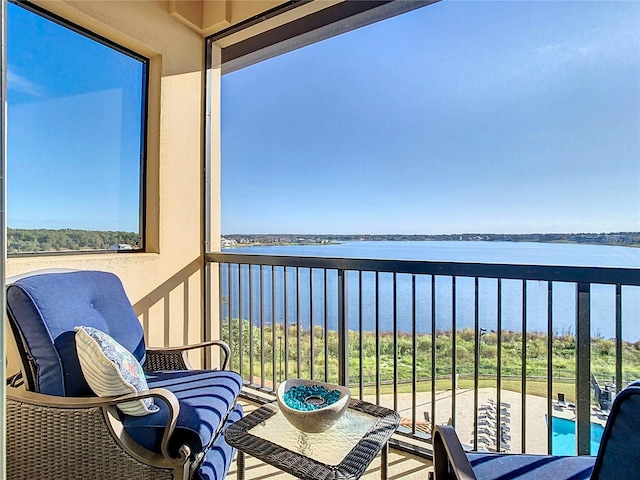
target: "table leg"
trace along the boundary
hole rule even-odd
[[[385,442],[385,443],[381,450],[381,480],[387,480],[388,478],[388,442]]]
[[[245,480],[245,454],[239,450],[237,450],[237,480]]]

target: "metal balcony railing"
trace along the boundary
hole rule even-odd
[[[625,268],[571,267],[254,255],[209,253],[206,262],[218,266],[219,290],[209,295],[220,295],[221,334],[233,350],[232,367],[242,374],[248,386],[272,392],[285,378],[300,377],[349,385],[354,396],[397,409],[404,418],[402,433],[427,440],[431,423],[450,423],[470,435],[468,442],[481,447],[488,434],[494,441],[484,444],[492,450],[539,453],[554,452],[553,422],[545,421],[543,451],[528,440],[539,423],[556,416],[559,410],[568,408],[569,417],[574,417],[576,454],[591,453],[591,419],[594,411],[606,415],[593,395],[592,375],[618,390],[640,375],[640,365],[634,353],[640,345],[624,339],[625,328],[640,321],[640,270]],[[533,399],[544,402],[544,416],[533,412]]]

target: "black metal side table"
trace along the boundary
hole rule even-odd
[[[224,434],[227,442],[238,450],[237,464],[238,472],[238,480],[244,480],[244,454],[248,454],[299,478],[313,480],[359,479],[377,454],[381,451],[381,480],[387,480],[388,454],[388,441],[399,425],[400,417],[398,413],[390,409],[359,400],[351,399],[349,407],[345,413],[333,427],[323,433],[307,433],[299,431],[288,422],[275,403],[266,404],[229,427]]]

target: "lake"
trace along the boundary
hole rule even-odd
[[[329,245],[271,246],[243,247],[222,249],[227,253],[413,260],[544,265],[614,267],[637,268],[640,276],[640,249],[620,246],[515,242],[487,242],[356,241]],[[379,299],[375,301],[375,273],[364,273],[360,290],[357,273],[349,272],[347,276],[348,289],[347,312],[349,328],[358,330],[361,302],[364,331],[374,331],[377,312],[381,331],[392,331],[395,320],[399,332],[413,332],[413,306],[415,302],[416,329],[417,333],[430,333],[432,328],[431,276],[416,276],[416,300],[413,301],[411,276],[399,274],[396,279],[396,308],[393,302],[393,274],[379,274]],[[287,269],[287,314],[289,323],[297,323],[296,284],[307,286],[312,282],[313,290],[301,288],[298,323],[305,328],[327,322],[330,329],[337,329],[337,298],[335,294],[337,275],[331,270],[326,277],[328,297],[324,298],[324,273],[315,269],[311,280],[308,269],[300,269],[300,279],[295,278],[295,269]],[[502,302],[498,309],[497,280],[480,278],[478,309],[480,327],[491,331],[498,327],[497,311],[501,311],[502,329],[517,331],[522,330],[522,286],[520,281],[502,280]],[[593,285],[591,293],[592,337],[614,338],[615,333],[615,286]],[[553,333],[575,333],[575,284],[553,283]],[[527,286],[527,331],[547,332],[548,288],[546,282],[528,281]],[[474,279],[457,277],[456,281],[455,318],[457,328],[473,328],[475,320]],[[624,287],[622,298],[623,339],[634,342],[640,340],[640,287]],[[452,325],[453,296],[451,277],[435,277],[435,312],[437,330],[450,330]],[[271,270],[265,269],[263,302],[260,306],[259,269],[254,267],[251,271],[253,290],[251,294],[254,324],[258,322],[261,310],[266,325],[270,324],[273,310],[271,303]],[[239,312],[237,296],[231,300],[232,317],[249,318],[248,266],[243,266],[243,311]],[[278,295],[275,308],[276,322],[283,322],[285,307]],[[276,269],[275,279],[276,293],[283,291],[285,279],[281,269]],[[232,283],[237,286],[237,267],[232,269]],[[223,273],[223,292],[227,287],[227,274]]]

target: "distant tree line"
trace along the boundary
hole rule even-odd
[[[131,245],[132,249],[139,249],[139,234],[134,232],[114,231],[103,231],[64,229],[55,230],[51,229],[19,229],[7,228],[7,250],[9,254],[60,251],[107,250],[112,246],[122,244]]]
[[[258,244],[271,245],[280,244],[331,243],[345,241],[487,241],[510,242],[572,243],[618,245],[623,246],[640,246],[640,232],[614,232],[610,233],[544,233],[510,234],[465,233],[459,234],[228,234],[223,236],[227,239],[234,241],[239,244]]]

